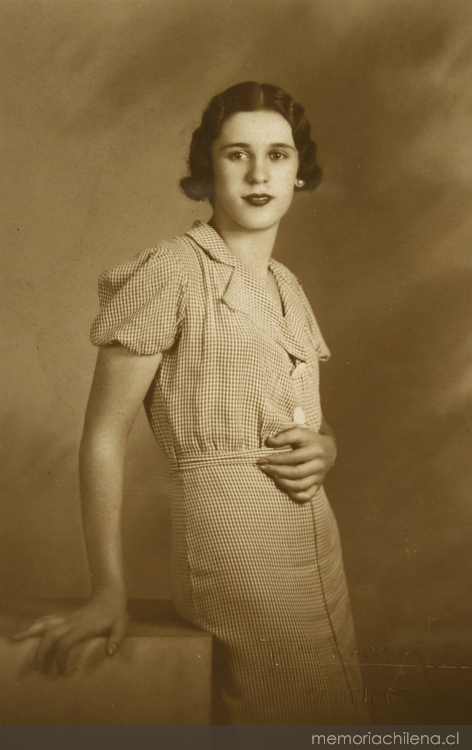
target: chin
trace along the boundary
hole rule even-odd
[[[255,208],[254,211],[249,214],[244,211],[244,216],[240,216],[237,222],[241,227],[249,230],[260,231],[271,228],[279,223],[284,213],[269,211],[265,212],[264,209],[259,208]]]
[[[267,220],[259,219],[261,220],[245,221],[238,222],[239,226],[243,229],[250,231],[261,231],[268,230],[275,226],[279,223],[280,219]]]

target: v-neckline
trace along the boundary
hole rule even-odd
[[[275,270],[276,262],[272,257],[269,258],[268,265],[268,269],[274,280],[278,292],[280,305],[273,298],[263,281],[244,263],[235,255],[230,251],[228,245],[220,234],[211,224],[199,221],[196,221],[188,234],[194,235],[193,229],[202,230],[205,234],[209,231],[213,236],[208,238],[210,241],[206,248],[212,252],[220,262],[226,262],[235,267],[239,267],[245,272],[250,274],[251,278],[255,279],[263,291],[263,293],[270,301],[279,318],[285,321],[287,313],[286,301],[282,292],[278,274]]]
[[[285,295],[283,293],[279,279],[280,278],[275,269],[276,265],[276,261],[271,257],[268,264],[268,269],[273,278],[278,291],[280,304],[279,305],[272,296],[261,278],[255,275],[251,269],[238,258],[231,254],[234,259],[234,267],[240,271],[238,273],[247,274],[257,283],[265,297],[273,308],[278,318],[286,323],[287,319],[287,308]]]
[[[221,299],[230,307],[244,313],[260,328],[276,340],[293,356],[305,362],[307,357],[304,331],[305,327],[303,306],[290,273],[283,265],[271,257],[268,266],[274,276],[280,296],[282,307],[278,306],[267,290],[263,282],[244,264],[230,252],[220,235],[211,226],[197,221],[187,235],[199,245],[202,250],[220,265],[221,270],[215,277]],[[228,273],[222,270],[226,266]]]
[[[281,318],[285,321],[287,316],[286,302],[277,275],[274,269],[273,258],[269,258],[268,270],[272,277],[274,281],[278,293],[279,301],[279,305],[276,301],[274,297],[270,294],[266,286],[265,288],[266,294],[267,294]]]

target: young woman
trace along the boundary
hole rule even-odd
[[[304,110],[287,93],[271,85],[248,82],[235,85],[212,99],[191,141],[188,177],[181,181],[184,192],[194,200],[209,199],[214,212],[208,224],[198,222],[185,235],[147,250],[100,278],[100,313],[92,328],[92,342],[100,347],[80,452],[83,517],[92,586],[90,602],[69,618],[49,617],[37,621],[17,638],[41,636],[33,663],[40,668],[54,659],[63,672],[70,647],[96,634],[107,634],[107,652],[113,656],[125,635],[128,620],[123,579],[120,521],[124,452],[128,433],[143,400],[152,429],[171,462],[178,489],[173,509],[173,599],[181,616],[214,634],[215,722],[249,724],[359,722],[353,698],[361,682],[352,661],[354,638],[337,525],[321,484],[337,455],[332,430],[323,418],[319,402],[318,363],[330,356],[310,307],[296,278],[271,256],[279,223],[292,202],[294,191],[314,189],[322,176]]]

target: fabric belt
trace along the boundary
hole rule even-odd
[[[180,456],[172,461],[171,466],[174,470],[183,471],[207,466],[211,466],[233,464],[255,464],[259,458],[275,453],[282,453],[290,451],[290,447],[274,450],[266,447],[244,451],[238,451],[223,453],[210,453],[198,455]]]

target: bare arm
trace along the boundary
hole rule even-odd
[[[124,637],[128,621],[123,570],[121,534],[121,518],[124,456],[128,434],[147,391],[161,362],[162,355],[139,356],[118,345],[100,348],[85,419],[84,430],[80,450],[80,471],[83,526],[91,578],[91,599],[85,606],[68,617],[52,616],[39,619],[28,628],[14,637],[19,640],[40,635],[40,641],[33,660],[33,667],[47,669],[55,659],[60,672],[65,671],[68,652],[74,645],[93,636],[108,635],[107,652],[113,656]]]
[[[144,357],[133,354],[121,346],[113,346],[100,349],[85,418],[84,430],[80,450],[80,471],[83,523],[91,576],[91,587],[92,595],[100,593],[103,589],[119,591],[123,585],[123,577],[120,527],[124,455],[129,432],[162,358],[161,354]]]

